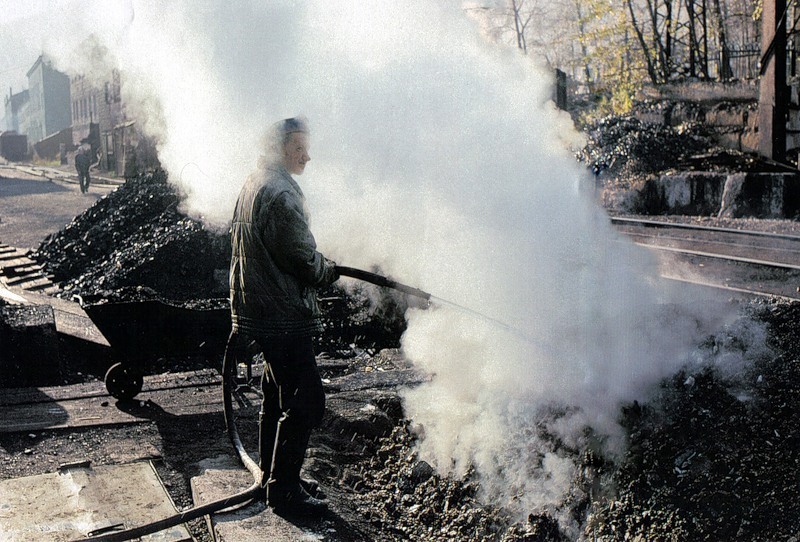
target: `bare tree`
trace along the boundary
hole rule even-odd
[[[525,0],[511,0],[511,8],[513,16],[514,27],[518,48],[527,54],[527,47],[526,30],[533,16],[533,12],[529,10],[525,13],[523,11]]]
[[[637,14],[638,10],[634,8],[633,0],[626,0],[627,5],[630,16],[631,26],[636,35],[639,44],[643,53],[647,68],[647,72],[653,85],[659,83],[659,76],[649,42],[645,37],[643,28],[637,19]]]
[[[716,78],[726,80],[737,77],[742,55],[752,55],[759,35],[758,8],[761,0],[626,0],[621,4],[607,0],[478,0],[485,3],[471,9],[479,11],[490,34],[497,40],[519,48],[523,53],[541,57],[551,66],[567,72],[573,80],[581,81],[599,91],[612,92],[623,87],[633,92],[631,87],[647,83],[656,85],[688,78],[707,80]]]

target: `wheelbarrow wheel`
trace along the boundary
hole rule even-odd
[[[122,400],[132,399],[142,390],[143,384],[143,380],[142,376],[129,368],[125,367],[122,363],[116,363],[107,370],[104,380],[108,393],[117,399]]]

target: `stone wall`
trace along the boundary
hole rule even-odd
[[[720,83],[698,82],[664,85],[658,88],[645,89],[640,98],[656,105],[638,117],[644,120],[663,123],[675,126],[688,122],[697,122],[705,124],[713,131],[719,144],[725,147],[746,152],[753,152],[757,150],[758,140],[757,128],[758,114],[758,85],[754,82]]]
[[[678,214],[699,216],[781,218],[796,218],[800,212],[800,175],[792,173],[732,173],[686,172],[666,174],[648,179],[632,203],[633,211],[644,214]]]

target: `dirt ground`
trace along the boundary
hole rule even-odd
[[[47,235],[57,232],[102,197],[110,191],[110,187],[98,185],[90,185],[89,192],[82,195],[77,184],[47,180],[0,164],[0,242],[21,249],[35,249]]]

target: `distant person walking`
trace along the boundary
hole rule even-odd
[[[89,172],[91,163],[89,155],[89,151],[85,146],[81,146],[75,156],[75,165],[79,180],[81,193],[86,193],[88,190],[90,182],[90,177]]]

